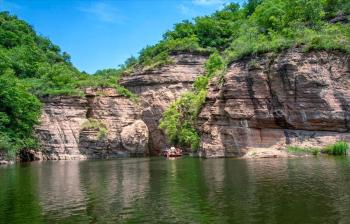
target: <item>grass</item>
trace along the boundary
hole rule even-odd
[[[103,140],[103,139],[107,138],[108,132],[107,126],[102,122],[98,120],[90,118],[82,124],[82,130],[93,130],[98,131],[98,136],[97,136],[99,140]]]
[[[333,144],[327,146],[323,148],[311,147],[287,146],[287,152],[292,153],[303,153],[308,154],[317,155],[321,153],[332,155],[337,155],[335,156],[342,155],[348,155],[349,145],[346,141],[340,140],[342,141],[338,141]]]
[[[349,147],[349,145],[346,141],[340,140],[342,141],[337,141],[337,142],[331,145],[329,145],[324,148],[324,152],[331,155],[347,155]]]
[[[313,147],[304,147],[292,146],[288,146],[287,149],[288,152],[291,153],[304,153],[309,154],[316,155],[320,154],[321,150],[321,148]]]

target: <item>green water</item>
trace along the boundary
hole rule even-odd
[[[110,161],[70,161],[38,162],[5,167],[0,167],[0,223],[132,223],[327,223],[350,223],[350,158],[328,158],[240,160],[236,159],[225,159],[203,160],[191,158],[183,158],[176,160],[166,160],[159,158],[126,159]]]

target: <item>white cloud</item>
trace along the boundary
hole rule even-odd
[[[228,2],[228,0],[193,0],[192,2],[194,3],[192,4],[204,6],[219,5],[222,5]]]
[[[77,8],[81,11],[95,17],[99,20],[103,22],[113,23],[117,23],[121,24],[125,22],[126,19],[127,18],[120,14],[119,10],[115,7],[105,2],[94,2],[90,4],[82,7]]]
[[[195,15],[195,11],[186,6],[182,4],[181,3],[178,7],[179,10],[181,14],[186,15],[190,15],[191,17],[194,13]]]

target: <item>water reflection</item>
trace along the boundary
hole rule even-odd
[[[177,160],[149,159],[128,159],[109,161],[67,161],[34,163],[3,168],[0,168],[0,223],[169,223],[347,223],[350,218],[350,162],[348,158],[330,158],[245,160],[233,159],[204,160],[187,158]]]

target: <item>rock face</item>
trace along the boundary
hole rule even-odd
[[[68,160],[93,158],[109,158],[125,156],[132,154],[139,154],[144,155],[148,154],[147,144],[148,140],[148,131],[139,119],[141,115],[138,105],[125,97],[119,95],[112,89],[87,89],[85,97],[80,97],[62,96],[43,99],[44,106],[41,123],[37,128],[37,133],[42,143],[43,150],[42,155],[42,159],[56,160],[61,159]],[[94,119],[105,124],[107,131],[106,136],[101,137],[99,131],[94,129],[88,130],[82,128],[83,124],[89,119]],[[133,136],[139,136],[133,141],[129,141],[125,144],[126,139],[120,136],[124,129],[128,130],[128,137]],[[141,126],[144,129],[136,129]],[[145,133],[140,134],[140,130]]]
[[[144,151],[147,147],[148,140],[149,136],[147,125],[141,120],[137,120],[132,124],[123,128],[121,133],[121,137],[122,145],[128,150],[132,153],[136,154],[140,153],[144,153]]]
[[[199,116],[198,129],[201,134],[201,143],[199,155],[203,157],[230,157],[234,156],[263,157],[273,157],[286,156],[285,152],[277,151],[289,145],[306,147],[310,146],[318,147],[333,143],[338,140],[343,139],[350,141],[350,58],[341,52],[315,52],[305,53],[298,49],[291,49],[277,55],[267,54],[246,58],[232,63],[223,78],[219,77],[211,82],[206,102]],[[169,145],[164,134],[158,127],[163,111],[183,93],[192,89],[192,84],[196,77],[204,73],[204,65],[207,55],[179,54],[171,56],[174,63],[152,71],[137,72],[122,79],[120,83],[139,96],[139,104],[115,93],[114,89],[88,89],[84,97],[72,97],[62,96],[43,99],[44,107],[41,125],[37,127],[38,136],[42,140],[43,152],[39,153],[26,151],[26,158],[45,159],[70,159],[109,158],[136,155],[158,154]],[[97,120],[106,127],[106,134],[95,128],[82,128],[89,119]]]
[[[183,93],[192,89],[192,84],[196,77],[204,73],[204,64],[207,58],[205,55],[191,54],[180,54],[182,53],[171,56],[174,63],[163,67],[154,71],[139,72],[123,78],[120,83],[121,84],[140,97],[141,118],[146,124],[150,133],[149,144],[150,152],[155,155],[159,154],[168,144],[163,132],[158,128],[160,120],[165,109]]]
[[[245,154],[251,149],[279,149],[287,145],[304,146],[322,146],[332,143],[340,139],[350,140],[350,60],[348,56],[338,52],[328,53],[323,51],[319,52],[304,53],[298,49],[292,49],[276,56],[267,54],[256,57],[251,57],[231,64],[221,86],[216,79],[211,83],[207,101],[200,115],[199,128],[202,134],[200,155],[204,157],[220,157],[241,156]]]

